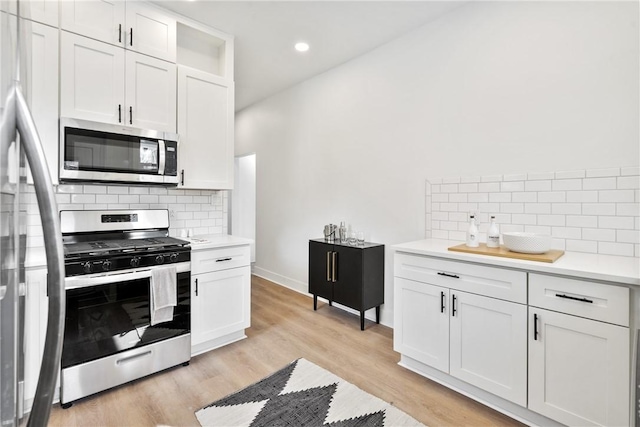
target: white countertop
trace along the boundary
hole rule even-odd
[[[472,254],[448,251],[449,247],[461,244],[457,241],[433,239],[426,239],[391,246],[395,251],[422,255],[426,255],[456,260],[481,263],[510,268],[597,280],[614,282],[640,286],[640,258],[570,252],[567,252],[554,263],[538,262],[476,254]]]
[[[198,236],[187,237],[177,237],[180,239],[190,242],[193,251],[223,247],[245,245],[253,244],[253,240],[236,236],[226,235],[196,235]]]

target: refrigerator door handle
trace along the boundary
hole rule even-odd
[[[15,87],[16,122],[22,145],[31,170],[42,223],[48,272],[49,307],[45,342],[41,367],[32,409],[26,427],[47,425],[49,417],[60,365],[64,330],[65,313],[64,261],[61,229],[56,200],[43,149],[33,118],[19,86]]]

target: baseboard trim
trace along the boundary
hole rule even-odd
[[[293,290],[310,298],[314,296],[308,293],[308,284],[273,272],[253,265],[252,270],[252,274],[270,281],[286,288]],[[355,315],[359,316],[359,312],[350,308],[334,302],[333,306]],[[365,312],[365,319],[375,322],[375,309],[370,309]],[[392,328],[392,325],[384,322],[381,314],[381,319],[380,324]],[[328,303],[328,300],[318,296],[318,300]]]

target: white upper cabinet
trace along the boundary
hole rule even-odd
[[[61,44],[61,116],[170,132],[176,132],[176,65],[171,63],[124,50],[118,47],[62,31]]]
[[[58,29],[32,21],[31,28],[32,47],[31,52],[31,84],[28,95],[32,112],[38,133],[41,139],[53,185],[58,184],[58,48]],[[30,173],[28,182],[33,182]]]
[[[127,107],[125,123],[134,127],[175,132],[176,128],[176,65],[171,63],[153,58],[133,52],[126,51],[126,79],[125,90],[126,98],[125,103]]]
[[[65,30],[108,43],[171,62],[176,62],[176,20],[156,7],[139,1],[101,0],[63,0],[61,4],[61,28]]]
[[[61,36],[61,80],[60,84],[61,102],[61,116],[110,123],[123,123],[125,114],[124,95],[125,84],[124,79],[124,67],[125,51],[118,47],[62,31]]]
[[[180,148],[179,167],[182,178],[179,186],[186,188],[201,189],[233,189],[234,162],[233,123],[234,89],[233,82],[214,75],[179,65],[178,72],[178,133],[180,137]]]
[[[172,62],[176,63],[176,20],[164,14],[158,10],[143,3],[135,1],[129,1],[126,5],[126,24],[127,28],[126,41],[127,41],[126,48],[141,53]]]
[[[65,30],[114,45],[124,46],[125,40],[125,2],[120,0],[62,0],[60,10],[61,14],[60,21],[60,27]]]
[[[27,1],[21,0],[21,5],[27,5],[26,12],[21,9],[21,17],[55,27],[58,27],[59,8],[59,4],[58,0],[29,0]]]

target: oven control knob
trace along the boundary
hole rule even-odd
[[[177,260],[178,256],[178,254],[176,253],[174,253],[170,255],[170,260],[171,262],[175,262]]]
[[[112,262],[108,260],[104,260],[102,264],[102,268],[105,272],[106,271],[110,270],[112,263]]]
[[[164,261],[164,257],[161,255],[157,255],[155,259],[156,264],[162,264]]]
[[[87,261],[87,262],[82,263],[82,267],[84,272],[87,273],[91,273],[92,271],[92,266],[91,262]]]
[[[139,257],[135,257],[130,260],[130,266],[134,268],[138,267],[140,264],[140,259]]]

